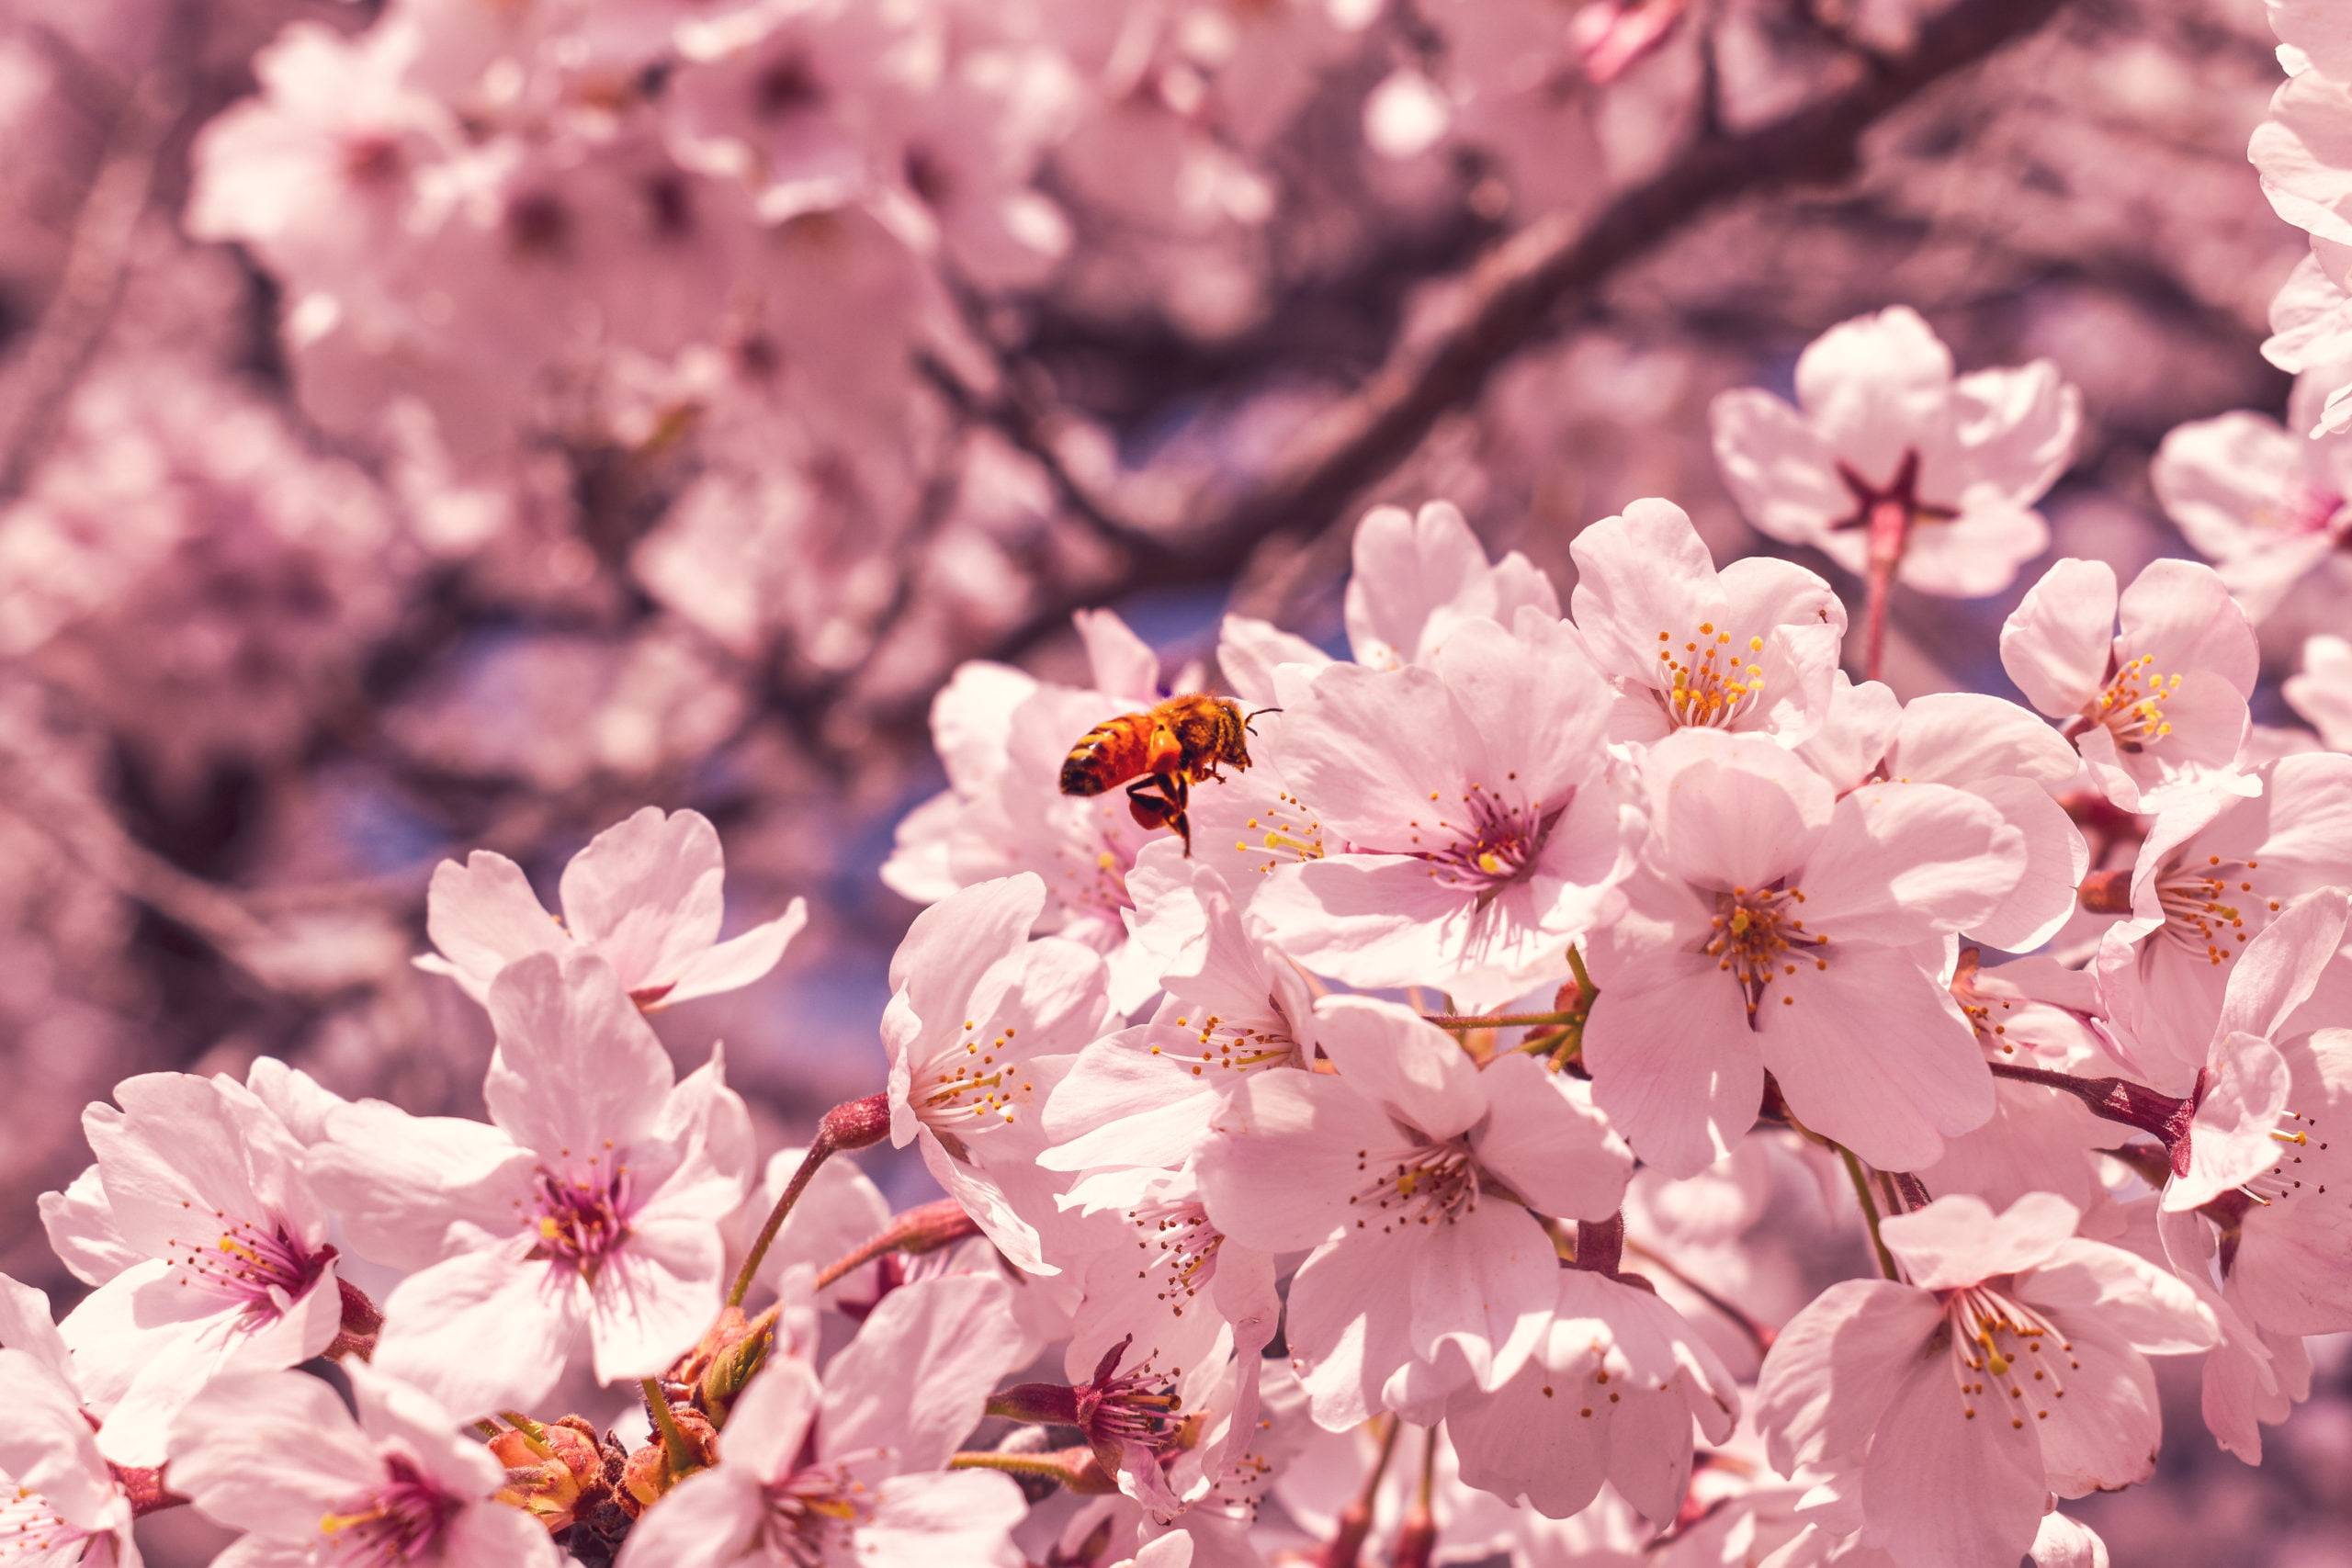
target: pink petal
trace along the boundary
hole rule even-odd
[[[673,1085],[674,1070],[670,1057],[623,988],[614,968],[596,953],[576,950],[564,961],[541,953],[510,964],[492,985],[488,1004],[498,1041],[483,1091],[492,1120],[519,1144],[547,1158],[586,1158],[609,1145],[628,1145],[649,1132]]]
[[[1523,1052],[1495,1058],[1476,1077],[1487,1101],[1486,1122],[1472,1138],[1478,1160],[1541,1213],[1599,1222],[1619,1210],[1631,1171],[1631,1156],[1597,1111],[1569,1097],[1560,1080]]]
[[[1645,1161],[1677,1178],[1694,1175],[1722,1158],[1753,1123],[1762,1091],[1763,1064],[1739,988],[1704,954],[1668,950],[1649,953],[1597,976],[1601,991],[1586,1025],[1582,1055],[1593,1077],[1595,1101]]]
[[[806,900],[796,897],[780,918],[753,928],[730,940],[705,949],[690,956],[676,972],[678,977],[661,1000],[665,1007],[695,998],[740,988],[767,976],[808,920]]]
[[[2000,633],[2000,655],[2005,671],[2034,707],[2053,717],[2070,716],[2097,696],[2104,684],[2114,636],[2118,589],[2114,572],[2105,562],[2067,558],[2053,564],[2009,616]]]
[[[1793,1476],[1800,1465],[1845,1461],[1861,1454],[1896,1388],[1894,1372],[1918,1360],[1942,1319],[1942,1305],[1930,1292],[1891,1281],[1853,1280],[1833,1284],[1781,1330],[1758,1374],[1754,1416],[1773,1465],[1783,1475]]]
[[[1758,1038],[1764,1066],[1773,1073],[1792,1111],[1807,1125],[1883,1170],[1917,1170],[1940,1157],[1943,1137],[1982,1125],[1993,1113],[1992,1080],[1969,1026],[1947,989],[1921,964],[1921,951],[1856,947],[1831,953],[1826,971],[1792,977],[1804,982],[1783,992],[1795,1005],[1782,1006],[1769,998],[1758,1015]]]
[[[1478,1069],[1451,1036],[1401,1005],[1363,997],[1340,996],[1325,998],[1316,1006],[1320,1044],[1345,1084],[1381,1107],[1391,1116],[1437,1141],[1452,1138],[1470,1128],[1488,1109]]]
[[[1790,752],[1762,736],[1688,728],[1651,747],[1646,761],[1655,836],[1649,850],[1657,866],[1700,889],[1760,888],[1806,863],[1831,819],[1835,803],[1828,784]]]
[[[1959,1289],[2033,1267],[2051,1258],[2075,1231],[2081,1214],[2074,1205],[2049,1192],[2033,1192],[2020,1198],[1998,1216],[1982,1199],[1968,1193],[1947,1194],[1915,1212],[1888,1217],[1881,1225],[1881,1237],[1917,1287],[1924,1290]]]
[[[1917,1361],[1894,1390],[1879,1421],[1864,1472],[1865,1540],[1884,1549],[1909,1568],[1977,1568],[2019,1559],[2034,1538],[2047,1496],[2035,1420],[2007,1414],[1993,1384],[1981,1396],[1962,1393],[1951,1356],[1939,1353]]]
[[[939,1470],[979,1421],[987,1397],[1022,1358],[1021,1337],[1012,1317],[1010,1287],[1002,1279],[965,1273],[919,1280],[887,1294],[854,1338],[826,1368],[826,1393],[818,1427],[820,1455],[838,1461],[880,1449],[890,1456],[882,1474]]]
[[[427,935],[453,966],[447,971],[481,1000],[490,981],[509,962],[530,953],[562,952],[572,944],[561,927],[543,908],[519,866],[504,857],[487,851],[473,851],[463,866],[446,861],[435,868],[428,892]]]
[[[620,976],[624,989],[632,991],[674,982],[689,957],[715,942],[721,924],[723,868],[718,837],[708,820],[693,810],[668,816],[650,806],[596,836],[565,868],[560,888],[566,922],[577,939],[596,947]]]
[[[1933,784],[1882,784],[1862,786],[1838,802],[1829,825],[1795,881],[1804,895],[1806,929],[1831,933],[1836,943],[1865,942],[1877,947],[1905,946],[1971,927],[1996,910],[2025,872],[2024,839],[1988,801],[1974,794]],[[1833,970],[1838,959],[1834,950],[1828,955]]]

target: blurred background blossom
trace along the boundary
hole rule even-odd
[[[1492,552],[1521,550],[1567,593],[1577,530],[1645,494],[1688,506],[1718,558],[1780,552],[1858,588],[1823,557],[1750,532],[1716,474],[1707,408],[1728,387],[1789,393],[1797,350],[1832,323],[1897,302],[1917,307],[1967,369],[2052,358],[2084,397],[2081,447],[2047,502],[2054,558],[2242,553],[2263,483],[2334,471],[2259,346],[2306,237],[2272,216],[2245,150],[2282,75],[2261,0],[4,0],[0,13],[0,1268],[62,1291],[32,1204],[85,1163],[77,1111],[131,1071],[236,1069],[262,1052],[417,1111],[474,1111],[488,1029],[447,981],[413,969],[433,865],[480,846],[514,857],[543,886],[589,836],[646,803],[705,811],[726,842],[730,934],[808,898],[811,923],[768,981],[657,1016],[689,1061],[719,1036],[773,1148],[877,1080],[885,964],[913,910],[878,878],[899,819],[946,784],[927,724],[932,696],[971,659],[1089,685],[1073,610],[1113,606],[1173,672],[1209,655],[1228,610],[1337,647],[1350,532],[1372,502],[1456,502]],[[2193,1366],[2172,1372],[2161,1483],[2085,1506],[2122,1562],[2352,1564],[2352,1371],[2339,1348],[2258,1472],[2216,1453],[2197,1417]],[[2264,578],[2262,723],[2311,722],[2343,745],[2346,654],[2307,636],[2345,630],[2345,558],[2322,547],[2308,575]],[[1898,694],[2008,687],[1995,653],[2018,587],[1983,600],[1894,595],[1886,670]],[[1724,1288],[1787,1315],[1830,1266],[1818,1202],[1782,1182],[1785,1254]],[[202,1525],[161,1517],[157,1561],[202,1561]],[[924,1190],[918,1167],[875,1166],[902,1200]]]

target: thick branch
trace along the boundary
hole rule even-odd
[[[1156,540],[1130,523],[1104,525],[1097,496],[1084,502],[1098,534],[1124,541],[1119,569],[1050,594],[1000,638],[991,657],[1012,657],[1065,626],[1069,613],[1136,585],[1167,586],[1224,581],[1270,536],[1317,533],[1339,519],[1353,500],[1410,456],[1442,416],[1476,400],[1492,373],[1515,355],[1553,336],[1569,314],[1568,307],[1712,211],[1736,199],[1795,182],[1839,178],[1854,165],[1862,135],[1931,84],[1976,63],[2048,21],[2064,0],[1959,0],[1920,28],[1915,46],[1905,53],[1856,58],[1848,80],[1796,111],[1740,135],[1696,138],[1656,175],[1620,192],[1589,216],[1548,213],[1493,246],[1470,271],[1452,326],[1400,347],[1363,387],[1309,423],[1281,464],[1233,496],[1196,498],[1193,524]]]

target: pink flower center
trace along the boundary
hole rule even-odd
[[[616,1160],[608,1171],[602,1168],[605,1155],[591,1157],[584,1175],[557,1174],[541,1166],[533,1175],[535,1203],[528,1223],[539,1239],[528,1257],[569,1267],[591,1281],[630,1235],[629,1218],[634,1209],[629,1168]]]
[[[1965,1419],[2007,1419],[2013,1427],[2023,1427],[2029,1419],[2046,1420],[2052,1404],[2064,1396],[2060,1361],[2067,1371],[2080,1368],[2070,1345],[2051,1325],[1988,1284],[1945,1293],[1946,1325]]]
[[[1182,1369],[1160,1373],[1154,1369],[1151,1356],[1125,1374],[1116,1370],[1132,1339],[1130,1336],[1106,1352],[1089,1384],[1075,1391],[1078,1423],[1093,1445],[1137,1445],[1157,1453],[1176,1447],[1189,1424],[1181,1414],[1182,1401],[1174,1391]]]
[[[443,1491],[405,1458],[395,1455],[385,1459],[385,1482],[374,1491],[320,1520],[320,1530],[328,1542],[326,1561],[342,1568],[390,1568],[436,1555],[441,1538],[460,1506],[458,1499]]]
[[[2157,878],[2156,892],[2165,920],[2163,931],[2167,937],[2193,953],[2200,952],[2211,964],[2223,964],[2254,934],[2267,924],[2267,917],[2279,909],[2279,900],[2261,898],[2250,875],[2259,868],[2258,860],[2229,861],[2211,854],[2200,866],[2168,866]]]
[[[1474,782],[1463,797],[1464,820],[1459,823],[1440,818],[1436,829],[1453,837],[1443,849],[1409,851],[1431,865],[1430,875],[1443,885],[1475,893],[1480,908],[1492,900],[1506,886],[1528,876],[1563,808],[1546,809],[1540,801],[1512,807]]]
[[[771,1554],[796,1568],[820,1568],[829,1562],[846,1561],[851,1554],[852,1534],[873,1512],[874,1499],[862,1483],[851,1479],[839,1465],[811,1464],[770,1485],[767,1491],[768,1512],[762,1534]]]
[[[1424,1145],[1374,1174],[1369,1165],[1369,1151],[1360,1150],[1358,1170],[1372,1177],[1367,1186],[1349,1197],[1348,1203],[1360,1208],[1354,1228],[1366,1229],[1375,1221],[1383,1234],[1406,1224],[1453,1224],[1462,1214],[1474,1211],[1480,1194],[1480,1174],[1465,1141],[1457,1139]]]
[[[1735,729],[1761,705],[1764,683],[1761,667],[1746,662],[1746,655],[1732,646],[1732,635],[1702,622],[1696,635],[1676,649],[1671,633],[1658,632],[1661,685],[1654,689],[1656,700],[1674,727]],[[1761,652],[1762,638],[1749,637],[1746,654]]]
[[[213,1217],[224,1226],[215,1236],[204,1242],[170,1241],[166,1256],[182,1288],[192,1285],[244,1310],[250,1322],[274,1322],[313,1286],[337,1254],[331,1246],[313,1250],[282,1223],[273,1219],[262,1224],[234,1219],[217,1210]]]
[[[1169,1304],[1174,1315],[1182,1316],[1186,1304],[1215,1279],[1217,1255],[1225,1236],[1209,1221],[1201,1203],[1191,1200],[1148,1200],[1126,1213],[1126,1220],[1138,1231],[1138,1245],[1147,1256],[1141,1274],[1163,1273],[1155,1298]]]
[[[2119,751],[2133,755],[2170,734],[2171,727],[2164,717],[2163,705],[2183,677],[2177,673],[2167,676],[2152,671],[2153,655],[2143,655],[2122,665],[2102,692],[2087,716],[2109,730]]]
[[[1770,986],[1797,974],[1804,963],[1826,971],[1828,960],[1818,951],[1828,947],[1828,936],[1805,931],[1804,919],[1795,913],[1806,900],[1799,887],[1752,889],[1739,887],[1715,895],[1717,913],[1711,920],[1711,934],[1702,950],[1717,959],[1719,971],[1731,974],[1745,995],[1747,1010],[1752,1027]],[[1793,1006],[1794,996],[1783,990],[1781,1004]]]
[[[40,1493],[20,1487],[7,1486],[0,1492],[0,1563],[23,1559],[48,1560],[47,1554],[62,1551],[93,1538],[93,1534],[66,1522]]]

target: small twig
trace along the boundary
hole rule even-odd
[[[840,1105],[828,1111],[794,1174],[768,1216],[737,1275],[725,1305],[740,1308],[765,1256],[789,1213],[825,1160],[834,1153],[869,1146],[888,1134],[892,1111],[887,1094],[877,1094]]]
[[[1880,1270],[1883,1278],[1892,1282],[1900,1279],[1894,1258],[1882,1239],[1880,1213],[1860,1164],[1852,1152],[1842,1145],[1833,1144],[1845,1166],[1865,1217],[1870,1241]]]

